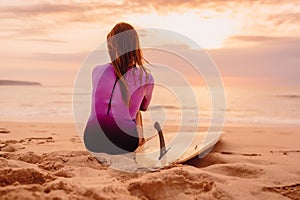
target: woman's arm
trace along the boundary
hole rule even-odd
[[[146,89],[145,87],[145,93],[146,93],[141,103],[140,108],[139,110],[144,111],[146,111],[151,101],[152,97],[152,96],[154,85],[153,77],[151,75],[150,77],[150,82],[145,85]]]

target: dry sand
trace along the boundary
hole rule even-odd
[[[140,171],[140,173],[128,173],[112,169],[106,161],[99,162],[89,153],[85,149],[72,124],[26,123],[0,122],[0,199],[146,199],[173,199],[273,199],[300,199],[300,138],[299,134],[300,126],[292,126],[286,127],[273,125],[265,126],[248,125],[234,126],[225,125],[224,130],[225,134],[223,138],[205,158],[201,159],[196,158],[186,163],[172,166],[156,171]]]

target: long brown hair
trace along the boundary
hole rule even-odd
[[[137,33],[135,29],[131,25],[127,23],[122,22],[115,25],[112,30],[108,33],[107,38],[107,43],[109,55],[115,72],[119,80],[123,100],[124,100],[128,106],[129,104],[128,89],[125,77],[124,76],[130,68],[138,67],[148,75],[148,73],[145,67],[143,66],[144,62],[149,63],[143,58],[142,51],[140,48],[139,38]],[[141,74],[142,77],[142,71]]]

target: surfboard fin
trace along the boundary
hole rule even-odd
[[[157,122],[155,122],[154,125],[154,127],[157,131],[159,135],[160,145],[160,154],[159,161],[167,152],[165,144],[165,142],[162,130],[160,124]]]

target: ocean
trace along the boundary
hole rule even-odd
[[[159,86],[154,89],[153,99],[149,108],[149,111],[143,114],[144,120],[146,124],[155,121],[159,121],[164,124],[171,125],[176,125],[179,123],[184,123],[184,125],[192,125],[199,121],[200,124],[210,123],[212,116],[212,111],[218,114],[218,118],[224,116],[224,123],[240,124],[268,124],[291,125],[300,125],[300,87],[289,88],[261,87],[225,87],[226,97],[224,101],[219,104],[227,106],[213,106],[209,93],[205,87],[194,87],[191,95],[191,91],[184,88],[177,87],[175,92]],[[65,123],[74,122],[74,117],[80,120],[85,120],[89,115],[91,91],[87,90],[77,90],[73,101],[73,87],[67,87],[26,86],[0,86],[1,95],[0,102],[0,121],[6,121],[29,122],[46,122]],[[186,94],[188,90],[190,94]]]

